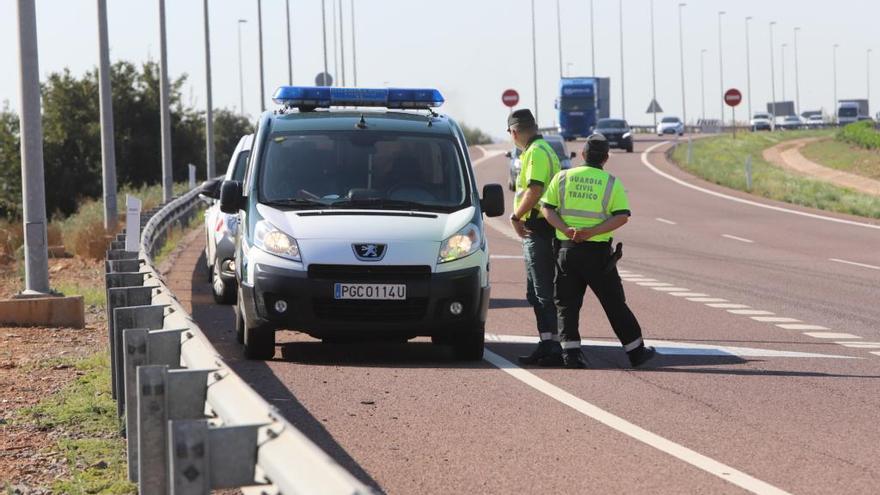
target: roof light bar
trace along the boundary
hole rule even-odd
[[[440,107],[445,101],[438,89],[422,88],[395,88],[381,89],[359,88],[316,87],[280,86],[273,95],[273,101],[277,104],[300,108],[306,107],[310,108],[351,107],[384,107],[394,109],[426,109]]]

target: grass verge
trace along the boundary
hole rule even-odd
[[[64,456],[69,473],[67,478],[55,482],[52,487],[54,492],[69,494],[127,494],[136,492],[136,486],[127,481],[126,450],[124,441],[118,434],[119,428],[115,404],[110,396],[109,356],[103,352],[76,362],[74,366],[81,374],[71,383],[54,395],[34,406],[20,410],[18,420],[30,422],[42,430],[53,430],[61,434],[54,448]]]
[[[802,155],[812,161],[825,166],[870,178],[880,181],[880,151],[860,147],[836,140],[824,140],[805,145],[801,151]]]
[[[97,287],[88,285],[84,285],[74,282],[58,282],[53,284],[54,289],[66,295],[83,295],[85,306],[95,306],[104,307],[106,303],[106,291],[101,287]]]
[[[672,154],[673,161],[681,168],[708,181],[730,188],[748,192],[766,198],[829,211],[873,218],[880,218],[880,199],[802,176],[767,163],[761,155],[764,150],[785,140],[809,137],[831,136],[834,131],[821,130],[767,133],[741,133],[735,141],[729,135],[693,140],[692,160],[687,164],[687,144],[680,145]],[[747,188],[744,164],[747,156],[752,157],[752,188]]]

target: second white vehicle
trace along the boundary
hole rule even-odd
[[[684,135],[685,128],[684,124],[679,117],[669,116],[667,117],[663,117],[657,128],[657,132],[658,136],[662,136],[666,134],[676,134],[680,136]]]

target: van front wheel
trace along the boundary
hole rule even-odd
[[[462,361],[473,361],[483,359],[484,348],[485,332],[484,326],[481,322],[478,327],[458,333],[453,336],[451,342],[455,358]]]
[[[244,323],[244,354],[247,359],[256,360],[267,360],[273,358],[275,353],[275,329],[272,325],[265,324],[252,327],[248,324],[246,319],[243,319]]]

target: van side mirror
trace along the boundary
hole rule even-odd
[[[512,158],[512,152],[510,151],[506,151],[505,154],[506,157],[508,158]]]
[[[570,158],[572,159],[576,159],[577,157],[577,152],[573,151],[570,154]]]
[[[205,181],[201,184],[199,193],[202,197],[214,200],[218,200],[220,197],[220,186],[223,180],[222,178],[216,178]]]
[[[227,180],[222,182],[220,193],[220,208],[222,212],[229,214],[237,214],[244,204],[244,198],[242,194],[242,183],[238,181]]]
[[[481,208],[485,215],[489,217],[497,217],[504,214],[504,195],[502,186],[499,184],[488,184],[484,186],[483,191],[482,198],[480,202]]]

